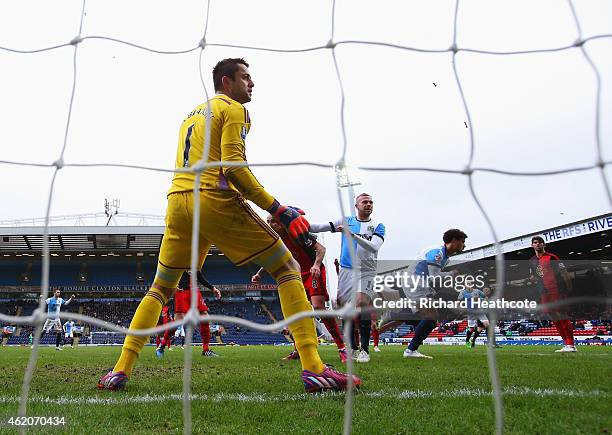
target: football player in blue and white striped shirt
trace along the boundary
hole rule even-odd
[[[356,296],[356,306],[363,308],[371,307],[375,296],[373,284],[377,269],[377,256],[380,248],[384,242],[386,234],[385,225],[372,217],[374,203],[371,195],[364,192],[357,196],[355,206],[358,216],[351,216],[346,219],[348,233],[342,233],[340,265],[338,280],[337,305],[341,307],[349,302],[351,298]],[[354,355],[354,359],[358,362],[369,362],[369,343],[371,332],[371,313],[362,314],[358,322],[360,337],[360,347],[356,341],[353,331],[349,335]],[[341,232],[343,228],[343,220],[339,220],[325,224],[310,224],[310,232]],[[359,275],[357,288],[353,290],[353,274],[355,270]],[[351,245],[354,250],[357,264],[353,264],[350,253]]]
[[[417,298],[430,297],[435,294],[435,289],[430,286],[428,277],[438,276],[447,274],[454,275],[454,272],[441,272],[448,262],[450,256],[464,250],[467,236],[463,231],[456,229],[449,229],[443,235],[443,244],[423,251],[420,256],[415,267],[415,275],[420,275],[424,278],[420,282],[421,284],[411,290],[411,298]],[[426,358],[431,359],[432,357],[421,354],[418,349],[428,335],[432,332],[436,325],[436,309],[421,309],[420,312],[422,318],[415,328],[415,334],[404,353],[403,356],[407,358]]]
[[[53,329],[56,334],[56,350],[62,350],[60,346],[61,340],[61,335],[63,330],[60,318],[59,318],[61,306],[70,304],[75,297],[74,293],[67,301],[60,297],[61,293],[59,289],[54,291],[54,296],[46,299],[45,302],[47,305],[47,318],[43,326],[43,332],[48,333]]]
[[[74,334],[75,324],[73,320],[68,320],[68,321],[64,323],[63,327],[64,333],[64,343],[69,342],[72,349],[74,346]]]
[[[485,294],[482,290],[471,287],[467,287],[458,294],[458,300],[466,300],[468,329],[466,331],[466,347],[474,348],[476,344],[476,340],[481,332],[489,326],[489,321],[485,314],[474,308],[475,300],[485,300]]]

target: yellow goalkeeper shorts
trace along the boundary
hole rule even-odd
[[[233,263],[239,266],[249,262],[253,262],[262,266],[268,270],[273,270],[290,259],[291,254],[271,227],[253,211],[240,194],[234,191],[202,190],[200,194],[199,258],[201,266],[212,243],[223,252]],[[166,226],[160,250],[159,259],[160,264],[171,269],[190,269],[193,208],[193,192],[175,192],[169,195],[165,222]]]

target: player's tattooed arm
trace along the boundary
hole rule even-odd
[[[197,274],[197,282],[202,285],[206,288],[210,290],[213,290],[214,286],[207,280],[201,272],[202,271],[198,271]]]
[[[314,263],[310,270],[310,272],[314,278],[318,278],[321,273],[320,267],[321,268],[322,261],[324,257],[326,252],[326,248],[321,244],[315,241],[313,247],[316,254]]]

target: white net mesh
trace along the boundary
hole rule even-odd
[[[82,168],[92,167],[134,169],[172,173],[176,171],[195,172],[197,176],[195,185],[199,186],[199,174],[202,169],[212,166],[220,166],[222,162],[205,163],[201,161],[190,168],[180,169],[151,167],[146,165],[107,163],[66,163],[64,159],[69,143],[70,129],[78,83],[80,46],[86,42],[101,41],[118,46],[128,46],[141,51],[162,55],[178,55],[199,51],[199,77],[207,100],[209,95],[202,66],[209,50],[214,48],[246,52],[253,50],[276,53],[301,53],[328,50],[333,61],[339,93],[340,123],[342,150],[340,159],[333,165],[311,161],[278,162],[250,164],[254,166],[273,167],[299,165],[320,168],[331,172],[348,164],[348,143],[345,122],[345,78],[351,74],[342,70],[336,51],[340,46],[371,47],[397,50],[397,54],[408,53],[450,54],[452,71],[463,110],[464,123],[469,145],[469,157],[463,169],[455,170],[442,167],[424,167],[378,165],[358,166],[361,171],[426,172],[467,176],[470,195],[486,222],[493,240],[499,246],[498,232],[475,190],[473,176],[477,173],[488,173],[511,176],[546,176],[593,170],[599,171],[607,199],[607,204],[612,206],[612,197],[605,170],[610,161],[605,160],[602,145],[602,79],[597,65],[592,59],[587,48],[590,41],[606,38],[612,38],[612,34],[598,34],[584,38],[579,19],[572,1],[567,1],[567,14],[575,29],[576,38],[573,44],[530,50],[505,51],[483,50],[457,46],[457,35],[461,30],[460,22],[461,4],[458,0],[452,4],[452,40],[448,48],[438,49],[405,46],[400,44],[362,40],[339,40],[335,39],[336,1],[331,4],[329,39],[327,43],[298,49],[213,43],[207,43],[207,30],[214,17],[209,0],[204,6],[202,13],[205,20],[201,39],[186,50],[167,50],[154,48],[108,36],[83,36],[83,23],[89,8],[83,0],[77,36],[62,44],[36,49],[24,50],[8,47],[0,47],[2,51],[23,55],[35,55],[45,52],[54,52],[72,46],[73,77],[61,150],[52,163],[38,163],[22,161],[0,160],[0,164],[48,168],[53,170],[49,190],[44,227],[41,297],[38,309],[29,317],[14,317],[0,314],[0,320],[10,323],[35,325],[33,345],[25,373],[18,415],[26,416],[30,386],[37,362],[42,326],[46,318],[45,303],[49,290],[49,219],[58,173],[65,167]],[[460,52],[484,56],[514,56],[573,51],[577,49],[595,78],[593,100],[595,116],[593,130],[596,147],[596,161],[592,164],[542,171],[512,170],[474,166],[475,147],[474,120],[470,111],[470,94],[464,90],[461,72],[455,59]],[[263,325],[233,317],[215,315],[207,316],[206,320],[212,322],[234,323],[254,330],[271,332],[279,330],[293,321],[305,317],[336,317],[353,318],[358,312],[353,303],[339,310],[320,312],[305,312],[275,324]],[[498,434],[503,432],[504,410],[494,348],[490,345],[487,352],[493,398],[495,405],[495,430]],[[73,313],[62,313],[60,318],[81,321],[120,333],[146,336],[177,327],[179,321],[147,330],[130,330],[90,317]],[[192,352],[184,352],[183,401],[184,433],[192,433],[191,398]],[[186,346],[190,347],[193,328],[202,320],[195,308],[195,291],[192,296],[191,309],[184,320],[186,327]],[[344,433],[350,433],[354,396],[350,387],[346,394]],[[501,249],[497,252],[496,263],[497,283],[504,283]],[[192,255],[191,267],[194,286],[197,264],[197,255]],[[340,210],[345,210],[341,189],[337,187]],[[192,253],[198,252],[198,239],[194,235],[191,248]],[[194,213],[199,214],[199,195],[195,195]],[[347,364],[348,374],[353,372],[353,361],[349,358]],[[193,234],[197,236],[199,221],[194,219]],[[503,298],[503,284],[495,298]],[[495,312],[491,311],[491,323],[495,324]],[[344,335],[348,336],[349,326],[347,322]],[[206,134],[208,149],[210,134],[208,130]],[[493,329],[489,329],[489,334],[494,334]],[[557,7],[564,5],[558,1]]]

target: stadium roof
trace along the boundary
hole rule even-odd
[[[529,258],[533,253],[531,246],[531,237],[540,236],[544,238],[546,244],[558,255],[562,258],[584,255],[593,257],[593,256],[612,259],[612,213],[606,214],[536,232],[506,240],[501,241],[501,251],[507,259],[511,257],[521,258],[525,256]],[[452,257],[454,264],[490,258],[494,257],[496,253],[495,244],[490,244],[484,246],[465,251],[458,255]]]
[[[140,252],[157,253],[161,245],[164,230],[164,226],[92,226],[88,227],[80,226],[58,226],[49,228],[49,246],[50,252],[75,252],[102,253]],[[31,254],[42,254],[44,227],[0,227],[0,253]],[[213,245],[211,252],[218,253],[217,249]]]

